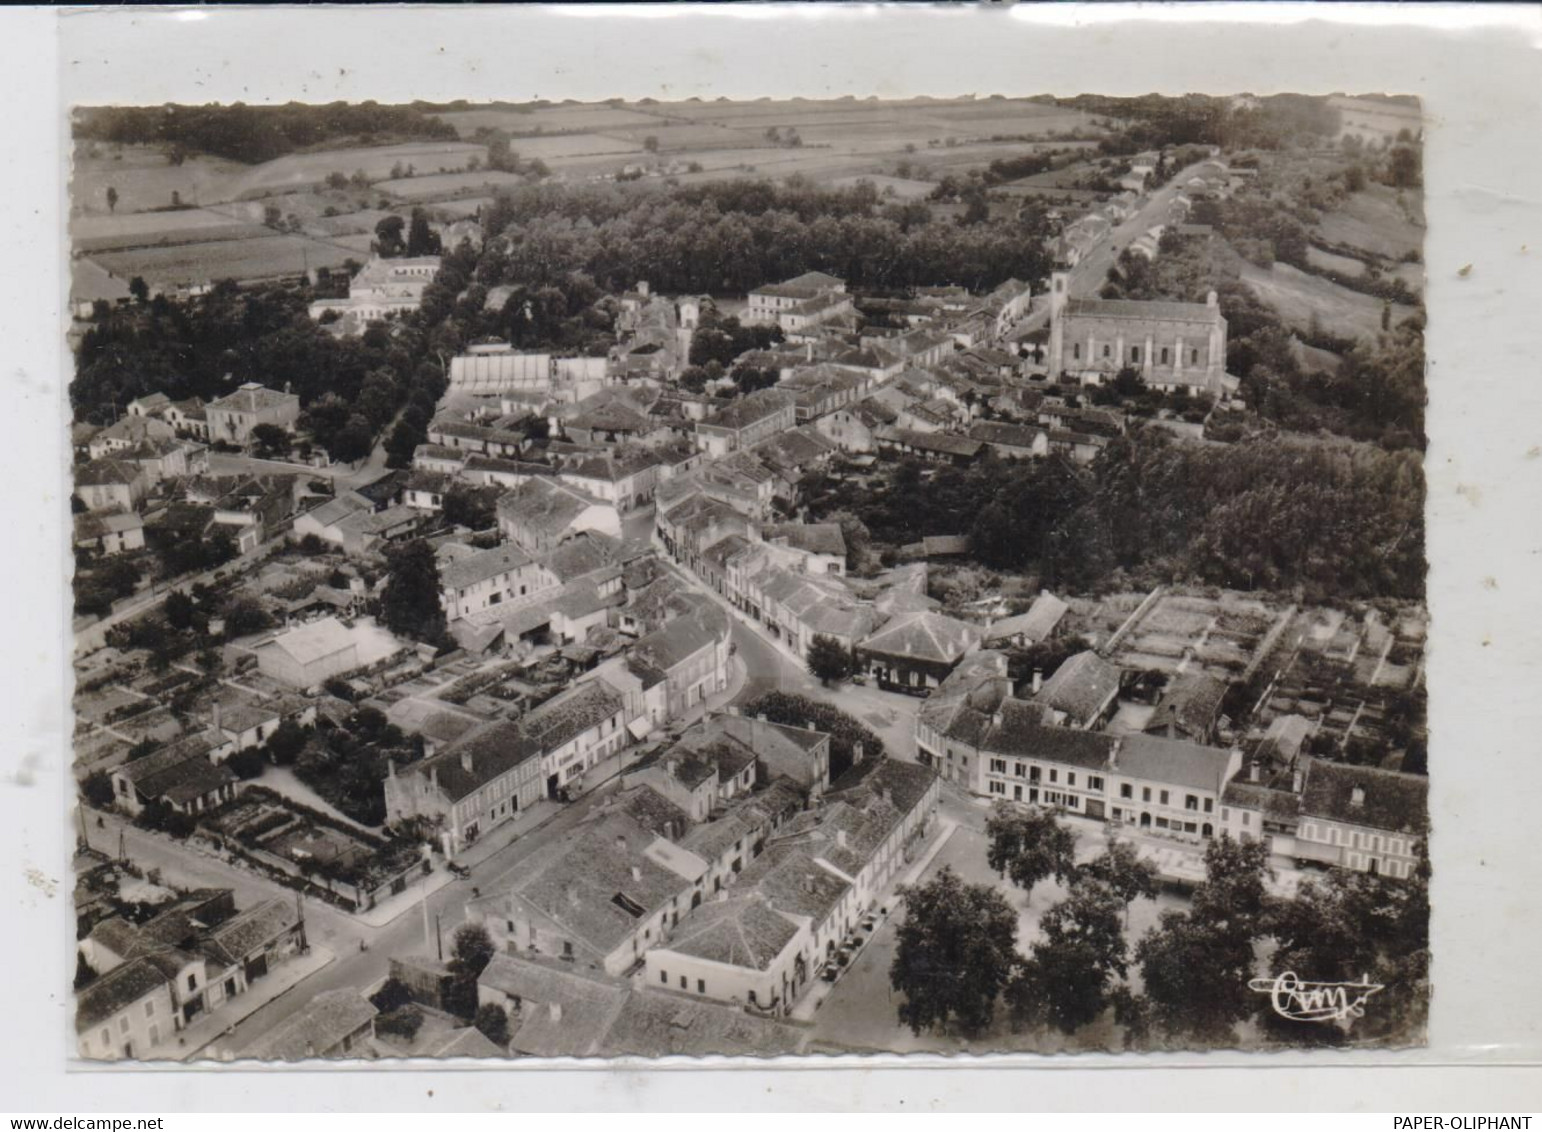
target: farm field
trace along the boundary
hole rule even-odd
[[[523,183],[524,178],[516,174],[494,170],[479,170],[474,172],[438,174],[381,182],[374,187],[376,191],[391,197],[414,201],[430,200],[453,195],[459,192],[484,192]]]
[[[195,209],[177,212],[125,214],[114,216],[77,217],[70,225],[74,248],[81,252],[99,252],[141,247],[247,239],[264,235],[266,231],[261,225],[245,222],[207,210]]]
[[[1292,328],[1309,329],[1315,316],[1317,325],[1333,334],[1348,337],[1373,338],[1379,332],[1383,305],[1381,301],[1281,263],[1274,263],[1269,271],[1252,264],[1243,264],[1241,279]],[[1414,314],[1414,308],[1393,303],[1392,320],[1394,324]]]
[[[478,129],[501,129],[514,136],[535,132],[562,133],[601,131],[659,122],[657,116],[633,110],[620,109],[604,104],[577,104],[541,108],[519,109],[492,107],[463,111],[444,112],[434,116],[452,125],[463,138],[472,137]]]
[[[367,252],[369,236],[349,236],[336,241],[323,241],[296,235],[273,235],[250,239],[191,244],[104,253],[92,257],[95,262],[122,279],[140,276],[153,285],[170,286],[199,283],[225,278],[256,279],[299,274],[308,267],[340,268],[348,259],[361,259]],[[362,241],[362,247],[349,246]]]
[[[118,213],[141,212],[168,205],[176,191],[185,203],[204,205],[277,194],[298,188],[311,188],[336,171],[350,176],[359,170],[372,180],[386,179],[395,163],[411,164],[423,171],[461,169],[472,154],[485,159],[485,147],[461,142],[436,142],[334,150],[289,155],[260,165],[248,166],[216,158],[193,156],[179,166],[171,165],[159,150],[141,147],[118,147],[119,160],[104,151],[96,157],[79,157],[75,163],[72,199],[82,213],[107,215],[106,190],[110,185],[118,192]]]
[[[1412,222],[1399,201],[1400,193],[1416,216],[1422,216],[1422,197],[1416,190],[1397,190],[1381,185],[1372,185],[1364,191],[1353,195],[1319,221],[1316,232],[1324,242],[1358,249],[1396,261],[1408,252],[1423,249],[1424,224]]]

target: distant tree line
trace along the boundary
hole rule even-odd
[[[77,110],[74,133],[78,139],[122,144],[167,145],[176,161],[178,154],[203,153],[249,164],[261,163],[304,149],[343,139],[368,144],[382,138],[456,140],[454,127],[411,106],[384,106],[368,100],[361,103],[338,102],[325,105],[290,103],[280,106],[251,106],[241,103],[192,106],[172,104],[150,107],[96,107]]]
[[[506,270],[502,278],[482,278],[483,284],[518,283],[541,287],[581,271],[606,291],[619,291],[646,279],[659,292],[735,294],[816,269],[838,275],[854,287],[879,290],[948,283],[986,290],[1012,277],[1041,282],[1052,265],[1037,211],[985,225],[935,217],[924,203],[885,201],[869,181],[846,188],[823,188],[795,176],[783,184],[754,180],[657,187],[522,185],[500,195],[484,212],[484,227],[501,249]]]

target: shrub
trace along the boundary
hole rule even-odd
[[[376,1021],[376,1031],[381,1034],[401,1036],[411,1041],[423,1024],[424,1018],[422,1011],[415,1006],[406,1005],[381,1015]]]

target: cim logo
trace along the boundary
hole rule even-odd
[[[1364,1005],[1371,996],[1384,989],[1384,985],[1372,983],[1366,975],[1353,982],[1314,982],[1301,980],[1294,972],[1286,971],[1273,978],[1254,978],[1248,984],[1251,990],[1270,995],[1273,1008],[1279,1016],[1293,1021],[1346,1023],[1364,1016]]]

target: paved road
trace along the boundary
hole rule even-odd
[[[1106,281],[1108,272],[1121,250],[1152,227],[1167,223],[1169,206],[1186,180],[1213,163],[1207,159],[1186,167],[1174,175],[1167,183],[1152,194],[1130,218],[1114,228],[1085,254],[1079,262],[1068,271],[1070,295],[1074,297],[1093,297]],[[1036,303],[1033,311],[1006,336],[1013,341],[1047,325],[1049,312],[1047,303],[1041,306]]]

